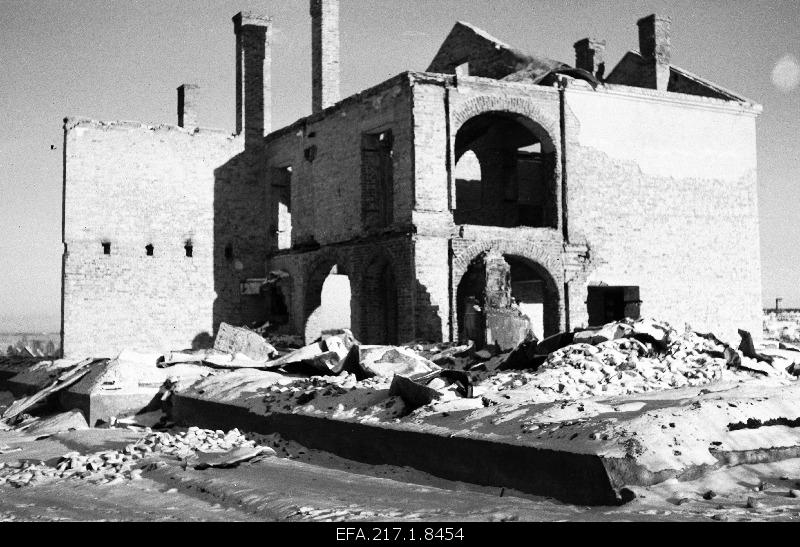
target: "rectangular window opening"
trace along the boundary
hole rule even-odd
[[[640,291],[638,286],[589,286],[588,293],[587,305],[590,326],[598,326],[627,318],[634,319],[640,319],[641,311]]]
[[[109,242],[104,242],[102,243],[103,253],[105,255],[110,255],[111,253],[111,243]]]
[[[273,169],[273,177],[272,188],[273,194],[277,199],[274,200],[277,207],[277,227],[275,227],[277,239],[277,246],[279,250],[291,249],[292,243],[292,231],[291,196],[292,176],[293,170],[291,166]]]
[[[366,229],[383,228],[390,226],[393,221],[394,193],[393,134],[391,129],[377,133],[366,133],[362,135],[362,175],[361,179],[362,201],[362,219]]]

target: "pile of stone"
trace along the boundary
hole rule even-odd
[[[498,354],[487,349],[476,352],[472,346],[410,344],[406,347],[364,346],[351,348],[350,357],[358,366],[346,366],[339,375],[298,378],[292,383],[272,386],[267,389],[263,399],[267,411],[292,411],[297,407],[311,403],[321,411],[338,409],[340,400],[347,407],[374,405],[379,392],[391,388],[386,396],[400,394],[409,412],[421,406],[446,402],[456,397],[482,398],[485,404],[552,401],[603,396],[625,395],[685,387],[701,386],[720,379],[728,367],[754,366],[756,362],[711,336],[687,330],[681,334],[666,323],[646,320],[625,320],[594,329],[559,336],[560,340],[528,341],[534,347],[529,356],[517,357],[516,371],[502,370],[512,354]],[[453,368],[461,370],[464,381],[454,375]],[[359,414],[370,410],[362,407]]]
[[[618,339],[595,345],[583,343],[568,346],[551,354],[536,375],[534,384],[546,394],[558,398],[578,398],[602,395],[615,395],[641,393],[650,391],[702,385],[721,378],[726,362],[725,357],[713,357],[703,352],[702,345],[684,350],[685,343],[679,343],[680,350],[664,355],[652,355],[642,343],[634,339]]]
[[[223,452],[242,447],[254,447],[256,443],[249,439],[236,428],[226,433],[221,430],[208,430],[195,427],[190,427],[187,431],[174,433],[164,432],[153,432],[134,444],[126,446],[125,451],[134,454],[161,453],[175,456],[182,459],[192,456],[196,451],[207,452]]]
[[[574,343],[550,352],[544,362],[536,371],[504,372],[497,374],[484,374],[479,390],[487,395],[492,403],[502,402],[502,398],[491,397],[492,392],[524,391],[525,399],[531,402],[545,402],[601,396],[627,395],[660,390],[699,386],[721,379],[724,371],[731,369],[731,374],[747,374],[767,368],[716,339],[713,335],[704,335],[688,330],[681,334],[667,324],[650,321],[624,321],[607,325],[602,328],[574,334]],[[775,374],[780,373],[779,369],[770,367]]]
[[[41,463],[26,461],[0,463],[0,485],[7,484],[17,487],[30,486],[56,479],[82,479],[97,484],[117,484],[142,478],[142,467],[151,459],[165,455],[169,455],[183,460],[210,453],[221,455],[241,448],[256,448],[256,441],[248,440],[237,428],[228,432],[201,429],[196,427],[192,427],[184,432],[151,432],[135,443],[128,444],[123,450],[109,450],[82,455],[78,452],[71,452],[62,456],[54,467]]]
[[[23,461],[0,463],[0,485],[7,484],[16,487],[31,486],[57,479],[65,479],[69,478],[84,479],[96,484],[118,484],[128,480],[137,480],[141,479],[142,470],[133,468],[142,455],[126,454],[111,450],[85,455],[75,452],[68,453],[61,458],[55,467],[39,462]]]

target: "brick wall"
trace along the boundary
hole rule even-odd
[[[416,84],[414,99],[416,203],[414,214],[420,252],[415,255],[417,279],[428,298],[429,313],[440,319],[444,336],[454,335],[454,294],[468,262],[489,249],[524,257],[546,268],[559,294],[558,312],[545,329],[586,326],[588,318],[585,304],[588,284],[635,285],[642,287],[643,313],[683,326],[683,322],[735,339],[736,327],[759,331],[760,273],[756,187],[755,109],[739,103],[617,86],[595,92],[579,83],[569,87],[565,95],[566,187],[568,242],[561,237],[562,202],[559,198],[557,228],[532,231],[455,225],[451,212],[455,183],[448,170],[453,158],[453,141],[459,127],[473,116],[489,111],[513,112],[534,121],[550,138],[556,158],[556,192],[561,196],[561,139],[559,91],[501,83],[479,78],[449,78],[432,77]],[[450,239],[450,259],[438,247]],[[446,275],[451,280],[448,287],[437,282]],[[418,307],[418,318],[427,313]]]
[[[310,0],[310,13],[312,17],[312,110],[316,113],[334,104],[340,100],[340,82],[339,51],[340,47],[339,28],[339,0]]]
[[[239,280],[262,275],[265,257],[263,209],[253,204],[264,203],[263,185],[256,177],[258,163],[242,154],[243,142],[219,132],[121,122],[106,123],[71,118],[65,122],[65,175],[63,303],[63,341],[66,356],[111,355],[127,347],[158,351],[191,347],[196,335],[212,334],[220,320],[238,323],[257,318],[263,305],[239,296]],[[110,243],[111,255],[103,255],[102,242]],[[192,258],[186,256],[185,244],[192,242]],[[233,249],[230,261],[223,255],[228,244]],[[146,245],[153,245],[153,256],[146,256]]]
[[[368,241],[352,242],[327,246],[311,251],[295,251],[274,256],[269,260],[269,269],[289,272],[292,287],[291,310],[291,323],[287,329],[301,334],[309,328],[307,322],[319,305],[323,282],[335,264],[339,274],[348,276],[351,290],[351,325],[354,333],[362,342],[377,343],[385,342],[374,338],[375,334],[371,327],[383,320],[382,309],[375,297],[380,287],[377,282],[387,269],[395,279],[396,285],[395,293],[397,313],[396,340],[409,341],[415,338],[417,329],[414,313],[414,274],[412,257],[413,249],[411,240],[405,236],[389,236]]]
[[[267,138],[266,153],[268,168],[292,165],[292,240],[294,245],[315,242],[322,245],[345,241],[371,233],[364,229],[361,216],[362,134],[391,130],[394,140],[393,169],[394,173],[393,222],[389,230],[406,231],[411,223],[413,175],[410,93],[407,76],[401,75],[377,87],[350,98],[323,112],[305,119]],[[276,223],[274,206],[270,213],[271,223]],[[381,233],[383,229],[374,231],[374,235]],[[276,202],[268,197],[270,204]]]

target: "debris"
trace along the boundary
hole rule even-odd
[[[389,346],[364,346],[354,345],[350,350],[343,364],[343,369],[356,375],[356,379],[360,380],[374,376],[390,378],[395,375],[413,377],[427,374],[440,370],[439,366],[424,358],[408,348]]]
[[[712,519],[718,521],[725,521],[729,520],[729,518],[726,514],[718,513],[711,516]]]
[[[306,374],[310,376],[317,375],[337,375],[342,369],[344,360],[336,351],[327,351],[311,358],[286,364],[282,367],[287,373],[300,374]]]
[[[778,347],[780,348],[779,349],[797,352],[800,352],[800,347],[796,346],[796,345],[784,342],[779,342]]]
[[[256,446],[257,447],[238,447],[222,453],[218,452],[198,452],[199,461],[194,468],[200,470],[208,468],[227,468],[234,467],[242,463],[264,454],[275,455],[275,451],[272,448]]]
[[[49,435],[64,431],[89,429],[89,426],[83,414],[80,410],[72,410],[41,419],[27,429],[27,433],[38,435]]]
[[[709,490],[702,495],[703,499],[708,500],[710,500],[716,497],[717,495],[713,490]]]
[[[748,497],[747,499],[746,506],[747,508],[756,509],[762,509],[764,506],[763,502],[753,497]]]
[[[800,498],[800,490],[796,489],[790,489],[789,492],[789,497],[794,498]]]
[[[392,381],[389,392],[389,396],[399,396],[405,404],[408,411],[412,411],[416,409],[429,404],[433,401],[442,397],[442,393],[436,390],[416,382],[403,376],[395,375]]]
[[[220,325],[215,339],[214,346],[215,350],[231,354],[235,354],[240,353],[255,361],[265,361],[269,359],[276,353],[276,349],[259,334],[249,329],[233,326],[223,322]]]
[[[88,358],[78,363],[68,371],[60,375],[55,381],[45,388],[34,394],[16,401],[4,411],[1,417],[5,420],[12,419],[37,403],[45,399],[50,395],[62,390],[76,383],[89,372],[91,367],[94,363],[107,361],[107,359],[98,359]]]
[[[774,359],[770,356],[764,355],[756,352],[752,337],[749,332],[739,329],[738,331],[741,338],[739,349],[743,354],[744,356],[771,364]]]
[[[451,370],[444,369],[444,370],[439,371],[438,376],[456,384],[459,393],[462,397],[471,398],[473,397],[473,383],[471,375],[467,371]]]
[[[161,409],[148,412],[144,412],[116,420],[116,424],[123,426],[137,426],[142,428],[153,427],[157,427],[159,423],[163,423],[166,417],[163,411]]]
[[[106,484],[118,484],[126,480],[141,480],[143,471],[155,469],[165,464],[159,461],[146,462],[154,453],[173,455],[181,458],[194,457],[195,451],[200,451],[201,463],[217,466],[233,465],[267,454],[275,454],[270,448],[257,446],[255,441],[248,439],[236,429],[227,432],[207,430],[191,427],[187,431],[174,434],[165,432],[153,432],[121,450],[107,450],[86,454],[71,452],[63,455],[54,466],[25,460],[12,465],[0,465],[0,485],[4,482],[16,487],[29,486],[45,480],[75,478]]]
[[[576,342],[574,340],[575,334],[573,333],[562,332],[545,338],[536,345],[536,353],[542,355],[546,355],[572,344]]]
[[[293,351],[277,359],[268,362],[264,364],[264,368],[272,369],[279,368],[285,365],[311,360],[317,356],[327,352],[327,346],[323,341],[319,341]]]
[[[507,357],[498,367],[498,370],[514,370],[531,369],[535,370],[546,360],[546,356],[538,355],[537,348],[540,343],[532,333],[529,334]]]
[[[474,344],[471,340],[465,345],[455,346],[444,350],[431,356],[430,359],[433,363],[440,364],[437,362],[447,360],[450,358],[465,354],[474,348]],[[491,357],[490,354],[487,358]]]
[[[519,345],[520,341],[525,340],[531,330],[531,326],[530,319],[515,308],[497,308],[487,307],[484,312],[484,318],[486,327],[485,332],[487,344],[494,345],[501,351],[509,351]]]

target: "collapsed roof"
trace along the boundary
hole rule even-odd
[[[524,71],[526,74],[538,77],[554,69],[570,67],[567,64],[544,57],[525,53],[506,44],[482,30],[468,23],[460,21],[455,24],[426,71],[435,73],[454,74],[459,66],[468,63],[469,75],[497,79],[502,79],[512,74]]]
[[[653,59],[635,51],[628,51],[605,79],[602,73],[594,74],[586,70],[536,54],[526,53],[503,42],[485,31],[466,22],[457,21],[428,67],[427,72],[468,75],[512,82],[523,82],[539,85],[552,86],[558,74],[588,81],[594,89],[603,83],[626,85],[634,87],[652,88]],[[679,67],[669,64],[669,76],[666,91],[731,101],[753,103],[749,99]]]

